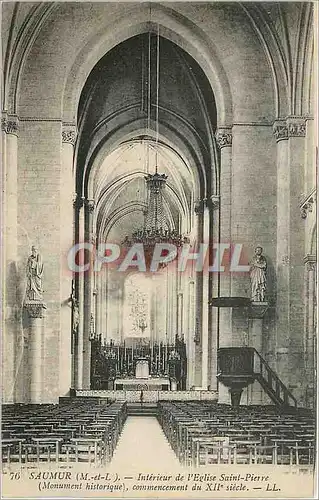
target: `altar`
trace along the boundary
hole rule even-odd
[[[115,379],[114,384],[114,390],[122,390],[139,391],[143,390],[148,391],[161,390],[166,391],[170,390],[170,382],[169,378],[164,376],[158,377],[151,376],[149,370],[150,366],[149,363],[150,361],[148,357],[140,356],[134,360],[135,368],[135,377],[124,377]]]
[[[124,342],[116,343],[112,341],[102,343],[101,337],[97,337],[91,340],[91,390],[142,391],[174,391],[185,390],[186,386],[187,367],[186,348],[184,340],[176,336],[175,342],[169,343],[144,341],[126,338]]]

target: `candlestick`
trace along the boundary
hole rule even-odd
[[[153,343],[151,340],[151,374],[153,370]]]
[[[134,369],[134,358],[133,343],[132,346],[132,354],[131,352],[132,356],[132,373]]]
[[[168,363],[168,336],[166,332],[165,336],[166,334],[166,340],[165,353],[165,357],[164,372],[166,375]]]

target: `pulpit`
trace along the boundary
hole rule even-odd
[[[244,388],[253,383],[255,379],[254,366],[254,349],[249,347],[230,347],[226,348],[219,348],[218,353],[218,373],[217,377],[229,390],[231,397],[232,406],[239,406],[242,393]]]

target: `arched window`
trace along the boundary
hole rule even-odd
[[[150,337],[151,315],[151,306],[152,280],[140,272],[129,275],[126,279],[124,285],[124,297],[123,320],[123,331],[124,337],[141,337],[148,338]]]

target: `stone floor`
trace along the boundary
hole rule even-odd
[[[126,470],[132,469],[141,471],[152,469],[163,469],[168,470],[179,467],[179,462],[168,442],[156,418],[155,417],[129,416],[126,421],[111,463],[112,468]]]

